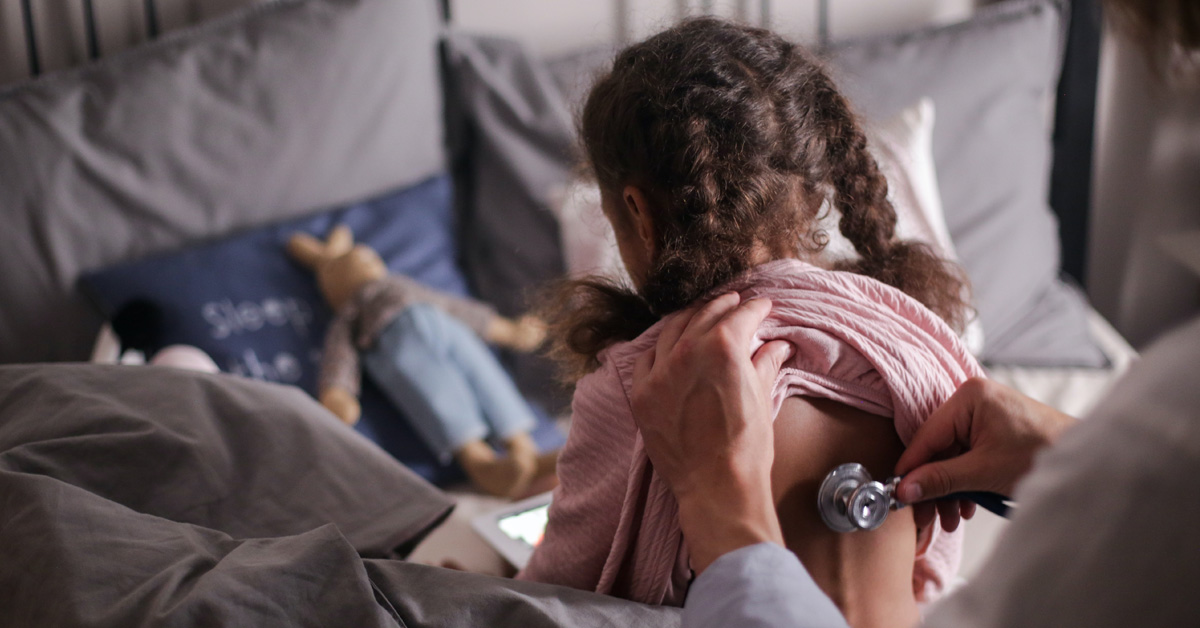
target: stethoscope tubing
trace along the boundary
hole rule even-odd
[[[967,500],[973,502],[979,506],[1003,518],[1009,518],[1011,513],[1012,508],[1009,504],[1012,500],[1005,496],[994,492],[980,491],[968,491],[950,494],[941,499],[954,500]]]

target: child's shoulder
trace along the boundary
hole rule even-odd
[[[613,452],[622,451],[632,446],[637,434],[629,398],[629,390],[615,361],[603,360],[599,368],[580,379],[576,384],[572,400],[572,415],[567,447],[564,452],[571,451],[570,459],[576,450],[593,450],[597,448]]]

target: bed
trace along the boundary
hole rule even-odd
[[[588,77],[612,52],[600,47],[544,59],[510,38],[454,30],[448,4],[417,0],[281,0],[247,7],[82,66],[0,88],[0,277],[0,470],[22,516],[6,514],[5,555],[24,557],[0,569],[0,597],[20,611],[0,623],[110,625],[221,623],[342,623],[352,607],[363,625],[500,625],[669,625],[676,615],[593,595],[423,567],[450,557],[477,571],[499,573],[505,566],[465,525],[471,515],[495,503],[455,488],[448,497],[429,484],[458,487],[455,467],[437,464],[393,414],[368,412],[355,434],[285,383],[312,390],[312,347],[329,315],[272,246],[296,228],[320,231],[341,220],[379,234],[388,264],[448,291],[475,294],[508,316],[523,312],[537,286],[568,271],[581,225],[566,199],[574,181],[571,114]],[[838,78],[867,119],[881,121],[929,96],[937,109],[927,141],[949,238],[973,280],[983,342],[979,354],[995,377],[1075,413],[1086,410],[1135,355],[1071,283],[1084,259],[1099,29],[1095,3],[1010,0],[979,9],[968,22],[833,44],[825,51]],[[152,368],[59,365],[88,359],[101,324],[131,295],[161,300],[164,311],[195,314],[208,304],[230,304],[223,314],[169,330],[169,341],[199,345],[232,375],[189,377]],[[567,397],[541,358],[505,355],[506,365],[543,416],[537,439],[546,448],[563,442],[559,415]],[[70,447],[79,438],[128,443],[128,475],[99,473]],[[170,568],[140,556],[147,537],[204,560]],[[391,509],[390,537],[365,522],[381,503],[409,503],[415,494],[430,510]],[[144,433],[179,464],[154,467],[126,435]],[[962,569],[969,576],[986,550],[996,522],[983,522]],[[190,475],[212,479],[164,504],[166,478]],[[291,583],[254,574],[263,561],[296,578]],[[212,455],[230,465],[218,474],[199,462]],[[338,586],[302,589],[322,572]],[[92,516],[113,525],[78,527]],[[40,412],[56,419],[32,430]]]

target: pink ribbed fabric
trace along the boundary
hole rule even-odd
[[[601,355],[602,368],[579,381],[574,398],[571,430],[557,467],[561,486],[556,490],[544,539],[518,578],[566,585],[652,604],[682,605],[690,575],[687,550],[678,522],[677,504],[664,481],[654,473],[633,420],[629,400],[634,360],[657,341],[661,322],[634,340],[613,346]],[[769,340],[786,339],[797,348],[774,386],[775,413],[787,397],[799,395],[828,398],[894,421],[899,438],[907,444],[922,421],[968,378],[984,373],[948,325],[918,302],[897,290],[863,276],[820,269],[796,260],[779,260],[754,268],[727,287],[746,299],[766,297],[774,302],[773,312],[759,329],[754,349]],[[961,537],[957,534],[938,534],[913,571],[927,595],[934,598],[950,582],[961,556]]]

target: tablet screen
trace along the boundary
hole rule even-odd
[[[526,543],[531,547],[537,547],[542,540],[548,517],[548,503],[533,508],[509,515],[498,520],[497,525],[506,535],[512,539]]]

